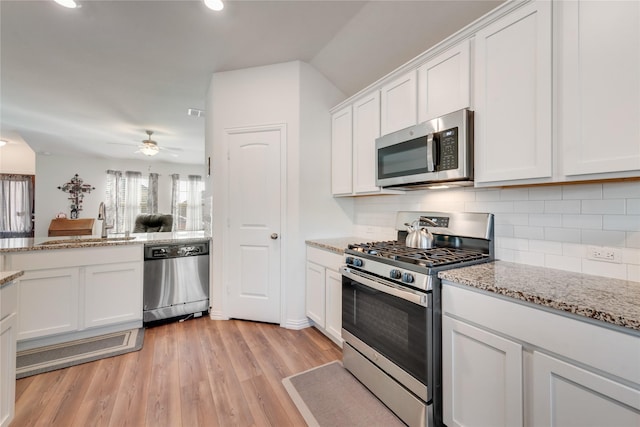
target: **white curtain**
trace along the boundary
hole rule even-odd
[[[171,212],[173,219],[173,230],[181,230],[181,222],[179,217],[180,191],[180,185],[179,174],[172,174],[171,177],[172,182],[171,193]]]
[[[158,173],[150,173],[148,179],[148,184],[147,207],[147,213],[154,214],[158,213]]]
[[[187,202],[186,223],[185,230],[188,231],[203,230],[202,215],[202,196],[203,186],[202,177],[199,175],[189,175],[187,183]]]
[[[140,192],[142,176],[141,172],[130,171],[126,171],[125,174],[126,183],[125,183],[123,216],[124,216],[124,231],[132,231],[134,227],[137,215],[141,213],[141,192]]]
[[[112,233],[119,233],[123,232],[124,222],[122,214],[122,187],[123,189],[122,171],[107,170],[107,178],[105,206],[107,225],[113,225]]]
[[[16,175],[2,174],[0,178],[0,237],[27,237],[32,235],[33,226],[32,223],[32,207],[33,193],[32,176],[28,175]]]

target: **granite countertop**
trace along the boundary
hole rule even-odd
[[[336,238],[317,239],[311,240],[306,240],[305,243],[310,246],[326,250],[342,255],[349,244],[365,242],[370,240],[365,238],[355,237],[338,237]]]
[[[22,271],[0,271],[0,287],[13,281],[24,274],[24,272]]]
[[[442,279],[461,284],[569,313],[640,331],[640,282],[608,278],[559,270],[500,261],[438,272],[438,276]]]
[[[114,246],[153,243],[163,244],[174,243],[185,243],[206,240],[212,238],[201,231],[179,231],[177,232],[147,233],[133,233],[128,237],[121,235],[110,235],[105,239],[94,236],[54,237],[16,238],[0,239],[0,254],[5,253],[29,251],[94,247]]]

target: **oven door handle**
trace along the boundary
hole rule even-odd
[[[367,275],[361,272],[356,273],[346,266],[341,266],[339,271],[342,275],[363,285],[381,292],[392,295],[424,307],[428,307],[428,301],[427,294],[422,293],[391,284],[382,283],[374,276]]]

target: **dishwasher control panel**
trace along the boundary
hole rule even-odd
[[[144,256],[145,260],[163,259],[172,258],[205,255],[209,253],[209,242],[200,242],[196,243],[183,243],[161,244],[149,244],[145,245]]]

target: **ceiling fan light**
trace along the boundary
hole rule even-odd
[[[145,155],[148,156],[153,156],[159,153],[159,148],[156,146],[152,145],[145,145],[140,148],[140,152]]]
[[[76,2],[73,0],[53,0],[57,3],[65,7],[70,8],[76,8],[77,6]]]
[[[221,11],[224,7],[222,0],[204,0],[204,4],[210,9],[214,10],[215,11]]]

